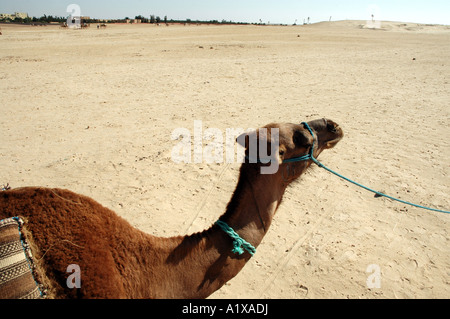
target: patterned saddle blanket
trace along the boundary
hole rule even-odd
[[[33,261],[30,248],[25,239],[22,233],[23,220],[19,216],[0,220],[0,299],[39,299],[44,297],[39,284],[36,281],[33,275]]]

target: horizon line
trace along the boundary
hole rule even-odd
[[[167,23],[199,23],[206,24],[204,23],[219,24],[230,24],[253,25],[264,25],[295,26],[312,25],[320,23],[347,22],[354,22],[361,21],[359,22],[370,21],[370,19],[351,19],[329,20],[324,20],[306,23],[298,23],[266,22],[257,22],[235,21],[222,19],[221,21],[215,19],[209,20],[196,20],[188,18],[184,19],[167,19]],[[374,22],[389,23],[408,23],[426,26],[450,26],[450,24],[407,21],[395,20],[374,20]],[[112,21],[136,20],[140,18],[132,18],[128,17],[120,18],[95,18],[88,16],[74,16],[83,18],[88,17],[86,20],[96,20],[108,23],[119,23],[117,22],[109,22]],[[52,17],[57,19],[62,18],[67,19],[70,17],[48,15],[44,15],[40,17],[33,16],[28,18],[34,18],[39,19],[44,17]],[[139,24],[151,24],[164,23],[164,18],[159,22],[142,22]],[[14,22],[14,19],[10,22],[5,22],[0,19],[1,24],[8,23],[23,24],[23,18],[21,22]],[[50,23],[58,23],[58,21],[51,21]]]
[[[279,22],[269,22],[272,20],[264,19],[268,21],[262,21],[262,19],[258,19],[258,21],[236,21],[224,19],[204,19],[182,18],[168,18],[168,14],[162,16],[154,14],[150,14],[146,16],[140,14],[133,17],[127,16],[119,18],[106,18],[92,17],[89,15],[81,15],[76,17],[89,17],[89,20],[100,20],[104,21],[113,20],[126,20],[127,17],[129,20],[140,19],[136,17],[141,17],[150,20],[150,17],[159,18],[162,23],[167,16],[167,21],[182,22],[187,22],[189,21],[199,23],[215,22],[220,24],[224,24],[228,23],[233,24],[252,24],[275,25],[306,25],[327,22],[352,21],[370,21],[370,18],[362,19],[349,18],[333,20],[331,16],[329,20],[324,19],[322,20],[306,23],[307,19],[309,22],[309,17],[307,18],[295,19],[295,23]],[[433,22],[420,22],[401,20],[390,20],[376,19],[373,21],[382,22],[407,23],[412,23],[422,25],[436,25],[449,26],[450,24]],[[14,13],[4,13],[0,12],[0,14],[13,15],[16,13],[26,13],[29,18],[34,18],[39,19],[45,17],[62,18],[67,19],[72,15],[65,16],[51,15],[44,14],[39,17],[35,15],[30,15],[26,12],[14,11]]]

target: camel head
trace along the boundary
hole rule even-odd
[[[267,125],[252,132],[243,134],[237,138],[237,142],[245,148],[245,164],[253,164],[254,167],[259,167],[261,174],[281,174],[284,180],[289,182],[294,180],[300,176],[313,161],[300,158],[309,155],[314,141],[314,157],[317,158],[322,151],[333,147],[343,138],[343,131],[338,124],[333,121],[326,119],[319,119],[307,122],[309,128],[303,124],[281,123],[272,123]]]

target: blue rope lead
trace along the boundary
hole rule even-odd
[[[398,199],[372,189],[343,176],[340,174],[328,168],[317,160],[313,155],[314,147],[314,136],[313,132],[307,123],[303,122],[302,124],[304,125],[313,137],[313,143],[309,154],[300,157],[284,160],[285,163],[303,161],[311,160],[320,167],[345,180],[367,190],[381,196],[409,205],[420,208],[442,213],[450,213],[450,211],[448,211],[427,207]]]
[[[358,186],[376,194],[393,200],[396,201],[416,207],[433,211],[444,213],[450,213],[450,211],[447,211],[428,207],[416,204],[399,199],[374,190],[350,179],[345,177],[342,175],[328,168],[321,163],[313,157],[311,159],[320,167],[345,180]]]
[[[242,255],[244,253],[244,249],[248,251],[252,257],[256,253],[256,248],[252,245],[239,236],[228,224],[222,221],[218,220],[216,223],[219,227],[233,239],[233,247],[232,252],[236,254]]]

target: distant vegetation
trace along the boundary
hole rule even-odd
[[[220,21],[216,20],[194,20],[190,19],[180,20],[168,19],[167,16],[162,18],[158,16],[152,15],[148,17],[138,15],[131,19],[128,17],[121,19],[99,19],[87,18],[83,19],[83,23],[125,23],[129,20],[139,20],[143,23],[156,24],[165,23],[169,23],[202,24],[250,24],[245,22],[236,22],[224,20]],[[44,15],[38,18],[36,17],[19,18],[11,19],[10,18],[0,19],[0,22],[8,23],[29,24],[33,24],[37,23],[41,24],[58,23],[63,23],[67,21],[67,17],[61,17],[49,15]]]
[[[45,15],[39,18],[33,17],[21,18],[17,17],[14,19],[8,18],[0,19],[1,22],[12,23],[24,24],[39,23],[63,22],[64,22],[68,19],[66,17],[62,17],[50,16]]]

